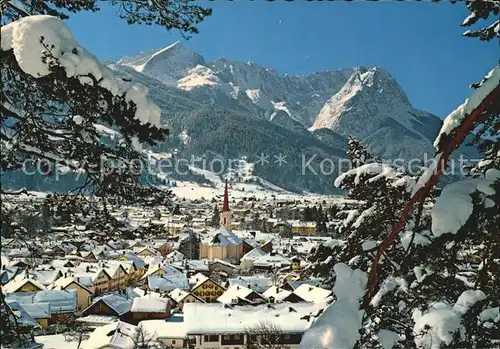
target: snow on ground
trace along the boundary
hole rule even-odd
[[[54,334],[56,335],[36,336],[35,338],[36,342],[44,345],[43,349],[77,349],[78,343],[75,341],[66,342],[63,334]],[[86,341],[82,341],[80,347],[83,347]]]
[[[265,198],[269,198],[273,195],[278,199],[295,199],[302,195],[287,191],[257,176],[253,175],[254,164],[248,162],[243,158],[238,160],[233,161],[233,165],[228,169],[227,174],[220,176],[215,173],[208,170],[193,166],[188,166],[191,171],[204,177],[211,183],[209,184],[200,184],[195,182],[185,181],[176,181],[176,186],[170,188],[175,195],[189,199],[199,199],[203,198],[208,199],[218,196],[223,195],[226,178],[230,184],[231,197],[235,198],[250,197],[254,196],[260,199]]]

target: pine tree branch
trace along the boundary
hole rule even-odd
[[[464,118],[462,125],[458,127],[453,136],[448,140],[446,144],[442,143],[440,146],[441,157],[435,171],[427,181],[410,199],[406,204],[403,209],[398,222],[394,227],[390,234],[383,240],[373,262],[366,286],[366,290],[363,302],[363,307],[366,308],[375,294],[379,279],[378,266],[381,257],[389,246],[391,246],[398,234],[404,227],[409,214],[415,205],[419,202],[425,200],[430,191],[438,181],[447,166],[448,160],[451,154],[463,141],[468,134],[474,129],[478,122],[484,121],[489,115],[485,113],[490,105],[497,103],[500,98],[500,85],[492,90],[470,114]]]
[[[13,4],[9,1],[5,0],[0,0],[0,8],[7,7],[11,8],[23,17],[26,17],[31,15],[28,12],[21,8]]]

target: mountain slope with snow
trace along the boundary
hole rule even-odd
[[[141,83],[149,89],[148,95],[162,109],[161,122],[169,128],[171,134],[167,140],[151,149],[157,153],[175,153],[177,157],[186,159],[203,156],[210,160],[217,158],[246,158],[255,165],[254,176],[289,191],[331,193],[337,192],[331,181],[338,173],[338,167],[331,172],[327,165],[322,172],[310,172],[306,162],[313,157],[312,167],[318,170],[323,160],[338,165],[337,160],[344,158],[347,145],[347,135],[353,135],[373,153],[384,159],[422,159],[427,152],[427,158],[433,158],[434,150],[432,143],[443,123],[438,117],[413,107],[403,89],[389,72],[380,67],[350,68],[318,72],[301,76],[290,76],[251,62],[241,62],[220,58],[211,62],[178,42],[171,45],[107,64],[117,75],[132,81]],[[189,170],[186,175],[171,175],[167,181],[192,181],[207,184],[198,173]],[[475,149],[464,146],[460,150],[470,158],[475,157]],[[258,164],[258,155],[268,155],[268,163]],[[278,165],[274,162],[277,156],[286,156],[286,162]],[[39,190],[42,182],[38,181],[33,190]],[[15,179],[19,185],[28,181]],[[162,183],[167,179],[161,176]]]
[[[130,67],[143,74],[156,79],[169,86],[176,86],[178,80],[186,76],[190,70],[194,68],[198,65],[204,65],[204,58],[200,55],[189,49],[183,46],[179,41],[169,46],[163,48],[142,53],[134,57],[126,57],[121,59],[116,63],[118,64]]]
[[[179,144],[180,150],[190,154],[209,151],[228,155],[228,149],[232,156],[255,156],[257,151],[277,152],[281,147],[286,154],[319,154],[323,158],[338,159],[347,146],[346,137],[352,134],[376,155],[384,159],[421,159],[426,152],[431,159],[434,152],[432,143],[443,122],[438,117],[413,107],[403,89],[389,72],[380,67],[360,67],[318,72],[302,76],[290,76],[251,62],[239,62],[224,58],[210,62],[179,43],[165,48],[118,61],[116,65],[118,69],[133,68],[132,79],[137,79],[156,90],[151,93],[164,111],[164,120],[176,134],[184,132],[187,126],[192,142],[188,145]],[[279,183],[290,190],[322,190],[318,187],[329,186],[330,178],[321,180],[307,179],[294,180],[288,175],[278,175],[269,170],[258,174],[263,178],[285,183]],[[158,92],[158,85],[142,81],[142,74],[159,81],[168,92]],[[462,152],[472,157],[475,152],[462,146]],[[164,99],[167,95],[175,98],[165,103]],[[291,167],[297,169],[298,159]],[[302,173],[294,173],[296,179]]]
[[[396,157],[411,158],[420,157],[423,152],[433,153],[432,143],[441,122],[436,116],[413,108],[402,88],[392,76],[382,68],[376,67],[370,69],[362,68],[351,76],[341,90],[329,99],[319,113],[310,130],[329,129],[345,136],[350,134],[361,140],[378,155],[389,160]]]

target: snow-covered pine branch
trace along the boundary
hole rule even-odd
[[[26,17],[2,27],[1,78],[2,101],[1,112],[2,127],[1,134],[2,150],[0,168],[5,173],[25,173],[35,181],[60,181],[67,194],[48,196],[44,202],[69,220],[84,217],[97,229],[119,228],[119,222],[108,214],[107,206],[111,203],[133,202],[140,205],[168,204],[170,193],[161,191],[145,182],[143,174],[147,161],[140,148],[140,143],[152,145],[164,139],[169,132],[161,126],[159,107],[149,101],[146,89],[141,85],[122,80],[76,42],[64,22],[56,17],[42,15]]]

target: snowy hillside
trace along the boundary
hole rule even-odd
[[[255,164],[247,162],[244,158],[233,160],[234,165],[223,175],[218,175],[205,169],[193,166],[188,167],[191,171],[200,175],[207,179],[209,183],[201,185],[195,182],[183,181],[177,181],[174,186],[170,188],[175,195],[192,199],[198,199],[203,198],[207,199],[223,195],[224,186],[226,179],[231,185],[231,193],[234,198],[243,197],[269,198],[273,196],[280,198],[290,198],[297,197],[297,194],[287,191],[253,174],[254,170]]]

